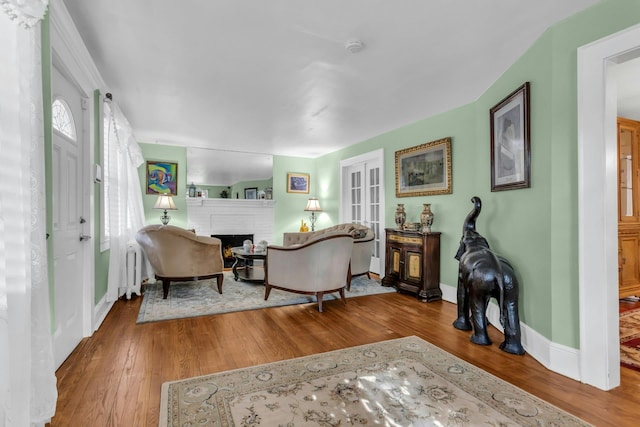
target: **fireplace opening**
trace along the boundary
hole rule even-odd
[[[211,235],[211,237],[217,238],[221,240],[222,251],[224,263],[224,268],[230,268],[233,266],[234,260],[232,253],[232,247],[242,247],[245,240],[250,240],[253,242],[254,234],[232,234],[230,235]]]

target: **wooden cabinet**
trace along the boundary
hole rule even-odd
[[[442,294],[440,287],[440,233],[424,233],[416,231],[408,231],[386,228],[386,258],[385,275],[382,281],[383,286],[393,286],[402,291],[407,291],[415,294],[423,301],[428,302],[441,300]]]
[[[618,224],[619,295],[620,298],[631,296],[640,296],[640,147],[640,122],[622,118],[618,118],[618,211],[619,215]]]

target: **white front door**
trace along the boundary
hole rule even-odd
[[[53,189],[53,228],[54,250],[53,262],[54,276],[54,329],[53,342],[55,363],[58,368],[83,338],[83,316],[84,286],[94,286],[90,283],[83,284],[84,271],[83,246],[88,244],[87,240],[81,241],[84,223],[83,210],[84,205],[82,183],[83,147],[84,141],[83,122],[83,99],[81,93],[56,68],[52,67],[53,118],[53,145],[52,149]]]
[[[370,271],[380,275],[384,270],[384,196],[383,149],[341,161],[341,201],[340,216],[342,224],[351,222],[366,225],[374,231],[375,235],[374,253],[371,260]]]

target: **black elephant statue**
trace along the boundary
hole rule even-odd
[[[491,298],[495,298],[499,305],[500,313],[500,321],[503,327],[505,340],[500,344],[500,349],[513,354],[524,354],[525,351],[521,344],[521,336],[518,309],[519,286],[512,265],[505,259],[493,252],[490,248],[487,240],[476,231],[476,222],[481,210],[481,201],[478,196],[471,199],[474,206],[466,218],[463,227],[463,233],[455,259],[459,261],[459,269],[457,291],[458,317],[453,323],[454,327],[461,330],[471,330],[473,325],[472,342],[481,345],[490,345],[491,341],[487,332],[488,321],[486,315],[486,311]]]

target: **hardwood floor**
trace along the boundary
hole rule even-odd
[[[528,355],[516,356],[505,353],[498,349],[502,334],[492,328],[490,335],[494,342],[493,346],[477,346],[469,342],[469,332],[455,330],[451,325],[456,315],[456,306],[446,302],[422,303],[411,295],[393,293],[348,299],[346,307],[341,301],[325,301],[323,314],[318,312],[316,304],[283,307],[143,324],[135,324],[141,298],[117,302],[98,331],[90,338],[85,339],[57,371],[59,396],[56,413],[50,426],[157,426],[160,401],[160,389],[163,382],[286,359],[405,336],[416,335],[485,370],[597,426],[638,426],[638,405],[640,393],[640,372],[622,368],[622,386],[608,392],[601,391],[549,371]]]

